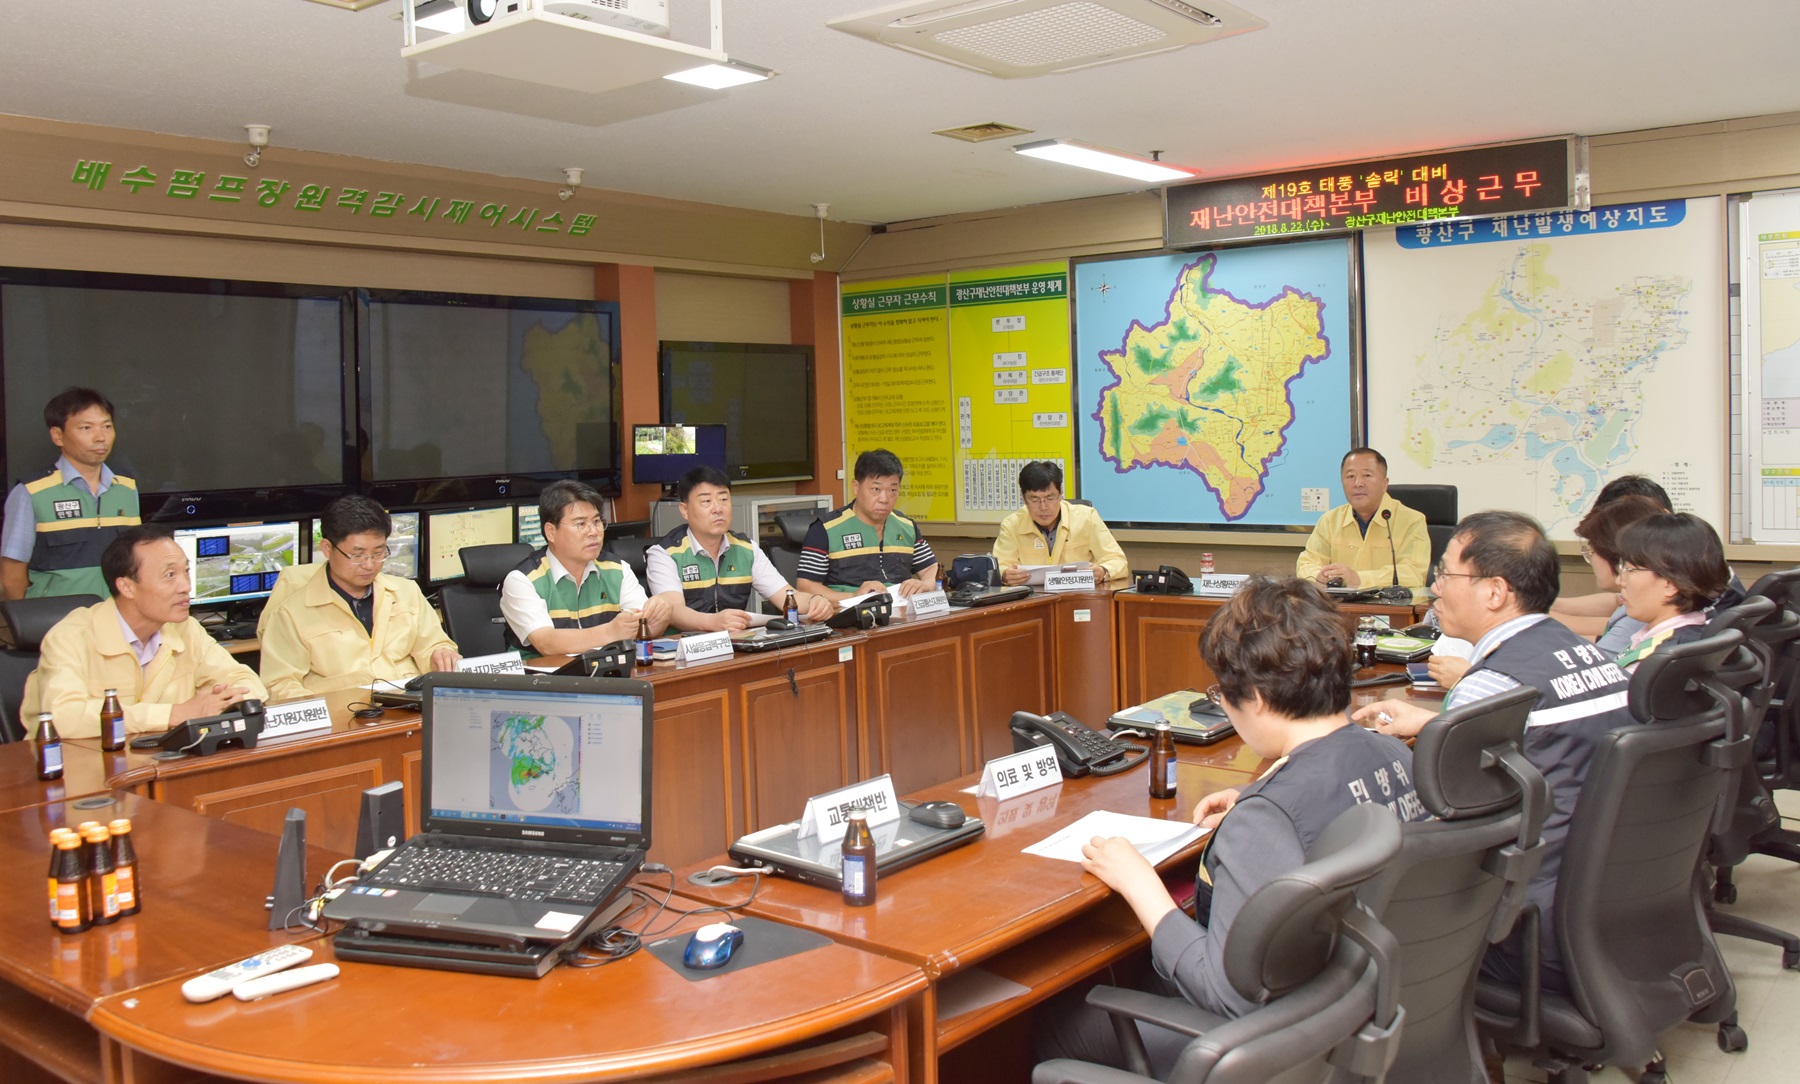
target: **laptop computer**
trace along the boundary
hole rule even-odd
[[[842,889],[842,834],[830,839],[798,838],[799,821],[747,834],[729,847],[729,855],[740,862],[769,864],[779,875],[807,883]],[[940,828],[916,822],[904,813],[899,819],[870,829],[875,841],[877,874],[884,876],[944,852],[968,844],[985,832],[985,823],[973,816],[954,828]],[[903,809],[910,809],[912,803],[902,803]]]
[[[763,652],[797,646],[826,638],[831,635],[832,630],[824,624],[813,624],[782,630],[771,630],[765,627],[744,630],[732,633],[733,648],[739,652]]]
[[[518,947],[533,942],[562,943],[584,927],[641,865],[651,838],[652,689],[648,682],[533,674],[427,674],[422,684],[422,830],[325,907],[323,915],[372,934]]]
[[[1003,586],[985,586],[970,584],[957,587],[948,597],[949,606],[962,608],[992,605],[1030,597],[1032,589],[1026,585]]]
[[[1141,731],[1151,730],[1160,722],[1168,722],[1174,741],[1187,744],[1210,745],[1235,734],[1234,726],[1225,715],[1221,706],[1191,688],[1164,695],[1134,708],[1126,709],[1110,717],[1106,725],[1111,730],[1135,729]]]

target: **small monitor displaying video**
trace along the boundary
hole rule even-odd
[[[421,512],[390,512],[392,530],[387,541],[389,555],[383,566],[383,573],[409,579],[417,579],[419,570],[419,541]],[[320,519],[316,518],[312,521],[312,537],[311,561],[315,564],[326,562]]]
[[[633,426],[633,482],[637,484],[657,484],[671,486],[695,466],[708,465],[723,471],[725,467],[726,426],[720,425],[675,425]]]
[[[516,530],[513,505],[501,506],[460,510],[431,511],[425,514],[425,530],[429,554],[427,571],[430,583],[439,583],[461,579],[465,575],[459,551],[468,546],[513,543]]]
[[[301,523],[295,520],[177,529],[174,538],[187,557],[192,585],[191,601],[196,604],[217,604],[264,598],[271,592],[281,571],[296,564],[301,540]]]

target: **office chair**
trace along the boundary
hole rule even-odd
[[[1766,623],[1757,625],[1749,635],[1769,647],[1765,658],[1769,697],[1763,706],[1761,724],[1767,737],[1752,730],[1765,781],[1771,789],[1800,789],[1800,697],[1796,696],[1795,682],[1800,680],[1800,567],[1764,575],[1747,591],[1747,598],[1768,597],[1787,613],[1795,616],[1795,630],[1778,630]],[[1781,841],[1792,846],[1761,852],[1800,863],[1800,835]],[[1781,631],[1795,631],[1793,636],[1784,636]]]
[[[1431,544],[1430,565],[1434,566],[1441,560],[1458,520],[1458,491],[1456,486],[1441,484],[1389,484],[1387,491],[1394,499],[1425,516]]]
[[[102,599],[88,594],[0,600],[0,614],[10,631],[11,645],[0,651],[0,742],[21,741],[34,730],[35,720],[24,720],[20,715],[26,678],[37,668],[41,643],[52,627],[74,610],[97,604]]]
[[[1404,824],[1401,854],[1357,896],[1399,940],[1400,998],[1407,1020],[1387,1084],[1485,1084],[1486,1078],[1474,1021],[1475,980],[1488,946],[1505,938],[1525,905],[1525,890],[1538,869],[1542,851],[1539,835],[1552,806],[1548,783],[1521,751],[1528,716],[1539,697],[1535,687],[1522,686],[1439,715],[1414,740],[1413,775],[1419,799],[1437,820]]]
[[[810,527],[819,517],[819,510],[815,508],[777,510],[774,517],[782,535],[780,544],[764,548],[767,554],[777,570],[790,585],[796,582],[801,550]]]
[[[439,593],[447,633],[465,657],[478,657],[506,651],[505,621],[500,609],[500,586],[506,575],[533,553],[533,547],[520,543],[502,543],[464,547],[458,551],[466,574],[461,581],[446,584]]]
[[[659,540],[645,535],[637,535],[618,537],[609,532],[600,559],[616,561],[630,568],[641,587],[648,591],[646,554],[649,548],[659,544]]]
[[[1336,1068],[1348,1081],[1379,1083],[1394,1055],[1405,1015],[1398,1002],[1397,947],[1391,934],[1355,901],[1355,892],[1394,860],[1401,848],[1401,825],[1388,809],[1365,803],[1343,812],[1321,835],[1304,865],[1266,884],[1249,899],[1237,915],[1225,945],[1225,972],[1234,989],[1261,1006],[1243,1017],[1227,1020],[1178,998],[1113,987],[1095,987],[1087,1002],[1108,1011],[1128,1061],[1129,1073],[1067,1058],[1036,1065],[1032,1084],[1112,1084],[1151,1079],[1148,1056],[1133,1020],[1141,1020],[1193,1036],[1168,1077],[1169,1084],[1323,1084]]]
[[[1558,936],[1572,990],[1561,992],[1540,989],[1537,937],[1526,937],[1525,981],[1516,985],[1481,976],[1476,991],[1476,1025],[1506,1048],[1526,1051],[1552,1070],[1550,1084],[1586,1084],[1588,1064],[1644,1065],[1643,1084],[1665,1084],[1667,1076],[1657,1037],[1682,1021],[1717,1022],[1721,1048],[1742,1049],[1732,978],[1720,957],[1698,901],[1698,867],[1729,773],[1749,754],[1740,695],[1709,680],[1746,639],[1740,631],[1728,632],[1657,651],[1637,664],[1628,690],[1630,711],[1642,724],[1616,728],[1598,741],[1564,847],[1555,900]]]

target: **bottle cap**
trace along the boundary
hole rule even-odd
[[[117,688],[107,688],[105,691],[105,697],[115,697],[117,694]]]
[[[131,832],[131,823],[129,819],[123,818],[111,820],[108,825],[109,830],[113,835],[125,834]]]
[[[40,723],[53,720],[53,712],[44,711],[39,713],[37,718]]]
[[[49,834],[50,841],[54,844],[64,836],[72,836],[76,834],[70,829],[65,827],[60,827],[51,830]]]
[[[100,822],[91,820],[78,823],[76,830],[77,832],[84,835],[92,828],[101,827]]]
[[[105,826],[96,824],[92,828],[84,830],[81,834],[84,839],[89,842],[106,842],[109,838],[109,832]]]
[[[60,849],[77,849],[81,844],[81,839],[72,831],[56,840],[56,846]]]

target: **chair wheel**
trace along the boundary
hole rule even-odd
[[[1795,970],[1800,970],[1800,951],[1789,949],[1784,949],[1782,963],[1784,969]]]
[[[1748,1045],[1747,1034],[1741,1027],[1730,1024],[1720,1024],[1718,1028],[1717,1040],[1719,1048],[1723,1051],[1729,1053],[1740,1053],[1746,1050]]]
[[[1727,882],[1715,884],[1713,894],[1715,901],[1722,904],[1731,905],[1737,903],[1738,893],[1737,885]]]

